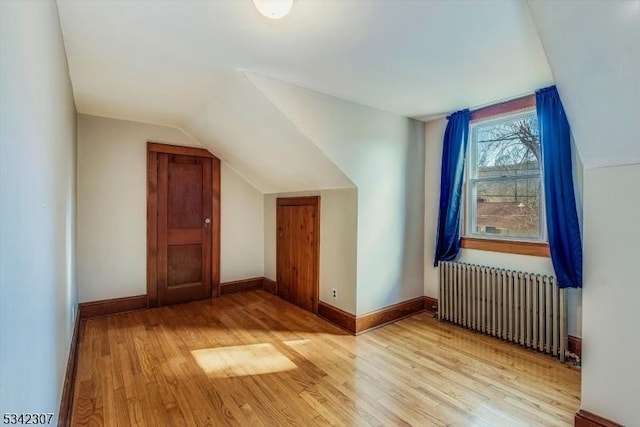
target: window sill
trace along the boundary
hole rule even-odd
[[[461,240],[461,247],[467,249],[472,249],[496,252],[508,253],[544,257],[550,257],[549,243],[504,240],[467,237],[463,237]]]

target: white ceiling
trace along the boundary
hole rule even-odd
[[[624,1],[591,0],[578,3],[569,1],[562,2],[530,1],[530,6],[556,81],[584,166],[588,168],[640,163],[640,140],[638,129],[640,122],[640,0]]]
[[[181,128],[203,144],[212,152],[230,165],[256,188],[265,193],[289,192],[311,190],[345,188],[353,188],[354,184],[332,161],[328,159],[317,145],[312,141],[272,103],[254,83],[242,72],[227,76],[224,87],[211,94],[209,98],[181,124]]]
[[[197,107],[208,93],[225,84],[225,79],[232,70],[245,69],[317,91],[410,117],[422,117],[515,96],[551,83],[552,76],[525,1],[511,0],[407,1],[397,0],[375,1],[349,0],[337,1],[297,0],[289,16],[280,21],[271,21],[258,14],[250,0],[184,1],[93,1],[59,0],[59,9],[78,107],[81,112],[141,117],[158,122],[175,120],[176,112],[183,114]]]
[[[552,77],[527,4],[519,0],[402,1],[390,0],[296,1],[290,15],[280,21],[267,20],[256,11],[251,0],[182,1],[95,1],[57,0],[77,109],[82,113],[176,126],[190,133],[263,192],[352,187],[352,183],[312,142],[295,128],[244,75],[248,71],[404,116],[424,118],[523,94],[552,83]]]

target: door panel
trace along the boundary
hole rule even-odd
[[[201,244],[188,244],[186,245],[169,245],[167,249],[167,287],[196,283],[203,282],[203,250]]]
[[[179,230],[192,229],[201,230],[203,222],[202,215],[204,211],[203,186],[203,164],[195,158],[184,156],[174,156],[168,163],[168,187],[167,204],[168,214],[167,225],[169,230]]]
[[[317,313],[319,260],[319,197],[303,197],[278,199],[277,222],[277,283],[278,295],[282,298],[312,312]]]

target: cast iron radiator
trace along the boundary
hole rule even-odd
[[[447,321],[554,355],[564,362],[568,339],[567,326],[566,291],[558,288],[555,277],[455,262],[440,262],[439,272],[440,276],[439,286],[438,319]]]

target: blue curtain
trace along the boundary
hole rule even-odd
[[[462,185],[470,116],[470,111],[466,109],[457,112],[449,116],[443,143],[438,226],[434,266],[437,266],[439,261],[446,261],[455,259],[460,249],[460,220]]]
[[[548,236],[551,256],[559,287],[582,287],[582,246],[574,193],[570,140],[570,129],[556,86],[553,86],[536,91],[536,103],[543,162],[543,169]]]

